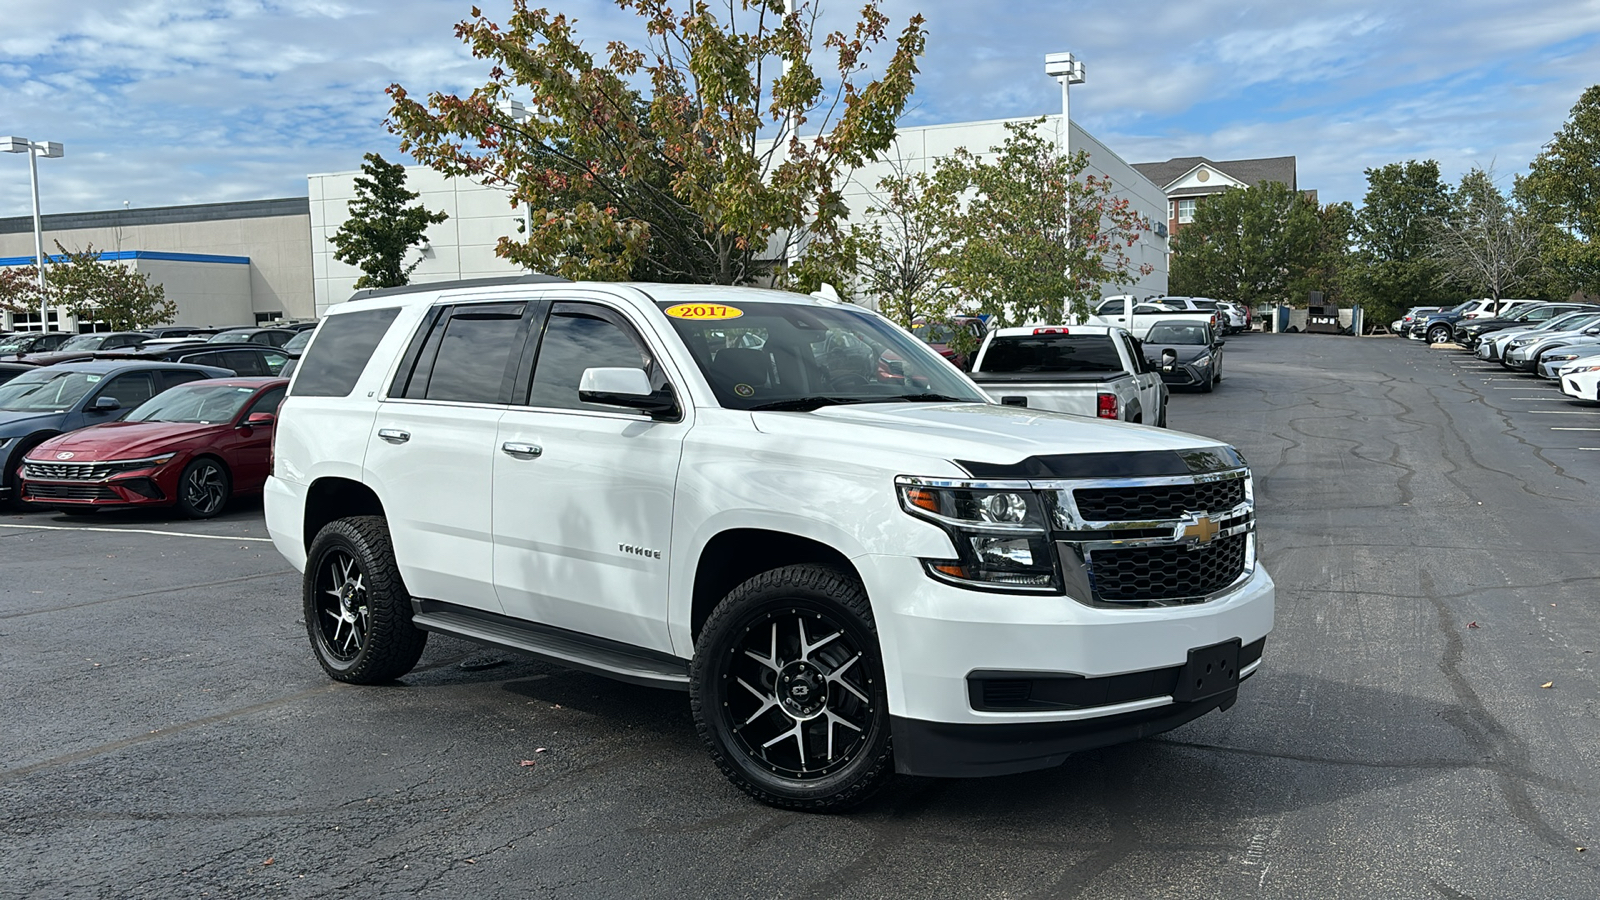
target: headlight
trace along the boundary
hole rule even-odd
[[[957,558],[922,560],[930,576],[966,587],[996,591],[1059,592],[1054,555],[1040,496],[1029,489],[986,488],[982,485],[901,477],[896,482],[902,508],[912,515],[940,526],[951,538]]]
[[[1517,347],[1525,346],[1533,342],[1533,339],[1525,338],[1517,338],[1510,341],[1510,346]]]
[[[1565,370],[1567,374],[1573,374],[1600,371],[1600,365],[1587,365],[1585,366],[1569,368]]]
[[[177,453],[167,453],[167,454],[151,457],[128,460],[109,460],[102,464],[109,467],[113,472],[138,470],[157,467],[171,461]]]
[[[1209,364],[1212,360],[1212,356],[1208,353],[1198,357],[1191,362],[1191,365],[1202,366]]]
[[[1546,362],[1565,361],[1579,358],[1579,354],[1575,353],[1565,353],[1561,354],[1548,354],[1543,357]]]

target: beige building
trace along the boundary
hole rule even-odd
[[[117,261],[149,275],[179,307],[175,324],[212,325],[243,325],[283,318],[309,318],[315,314],[311,274],[311,231],[309,203],[304,197],[283,199],[51,215],[42,217],[46,255],[54,254],[56,241],[74,252],[93,246],[107,261]],[[0,218],[0,266],[31,265],[35,259],[32,217]],[[39,317],[4,315],[3,327],[9,330],[37,330]],[[52,315],[51,329],[76,330],[81,324]]]

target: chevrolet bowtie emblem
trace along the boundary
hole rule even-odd
[[[1180,540],[1192,542],[1198,544],[1209,544],[1220,531],[1219,527],[1209,516],[1201,515],[1194,517],[1193,523],[1184,525],[1178,536]]]

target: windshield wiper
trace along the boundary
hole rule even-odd
[[[968,397],[960,397],[931,393],[910,395],[900,395],[877,398],[867,402],[952,402],[979,403],[983,401]]]
[[[872,402],[871,398],[836,397],[824,396],[812,396],[773,401],[748,407],[748,411],[810,411],[825,406]]]

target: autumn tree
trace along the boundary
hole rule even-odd
[[[29,265],[0,268],[0,311],[16,314],[25,314],[37,311],[41,305],[36,266]]]
[[[818,41],[816,8],[806,1],[738,0],[719,6],[692,0],[676,11],[663,0],[616,0],[620,8],[637,14],[644,33],[637,46],[614,40],[600,56],[585,50],[570,18],[515,1],[504,27],[476,10],[455,31],[476,57],[490,63],[488,83],[464,96],[435,92],[419,103],[402,85],[391,85],[390,128],[401,137],[401,148],[443,173],[502,188],[533,210],[533,233],[499,241],[498,255],[533,269],[574,278],[619,279],[639,276],[687,282],[745,283],[767,274],[813,231],[827,232],[847,215],[836,186],[842,172],[860,167],[890,145],[911,90],[926,36],[921,15],[913,16],[892,41],[892,51],[870,82],[872,51],[890,42],[888,18],[869,0],[853,29],[820,37],[827,64],[813,62]],[[530,98],[526,116],[514,116],[509,100]]]
[[[172,322],[177,312],[176,302],[166,298],[164,287],[158,283],[152,283],[148,275],[118,262],[102,260],[100,251],[89,245],[82,251],[70,251],[58,241],[56,247],[62,260],[50,264],[48,272],[49,303],[78,318],[97,320],[118,331],[137,330],[147,326]]]
[[[1531,219],[1540,225],[1542,252],[1547,269],[1564,291],[1580,291],[1600,295],[1600,84],[1586,90],[1572,109],[1565,124],[1530,165],[1529,175],[1519,180],[1514,191]]]
[[[1539,230],[1536,224],[1513,205],[1512,201],[1495,185],[1490,172],[1475,167],[1464,175],[1460,185],[1453,195],[1450,213],[1437,221],[1433,229],[1431,255],[1439,264],[1442,281],[1495,300],[1507,298],[1535,283],[1541,271]]]
[[[1293,190],[1283,183],[1270,181],[1209,196],[1197,208],[1193,220],[1174,235],[1169,285],[1173,294],[1229,299],[1252,307],[1262,304],[1306,305],[1315,272],[1329,248],[1324,245],[1320,207],[1308,194]]]
[[[1129,252],[1150,227],[1125,198],[1118,197],[1111,179],[1086,174],[1088,153],[1062,157],[1054,140],[1041,133],[1042,119],[1007,123],[1008,137],[1001,146],[991,147],[987,158],[961,147],[936,163],[930,189],[948,198],[941,202],[960,209],[947,228],[946,278],[951,289],[977,312],[994,316],[997,325],[1060,320],[1064,314],[1084,319],[1106,285],[1130,285],[1153,268],[1135,264]]]
[[[335,259],[360,268],[365,273],[354,282],[356,289],[398,287],[408,283],[410,274],[420,263],[420,257],[406,266],[405,257],[411,248],[422,243],[428,226],[448,220],[448,215],[441,211],[430,211],[421,205],[409,206],[421,195],[406,188],[405,166],[387,162],[377,153],[367,153],[361,167],[364,177],[355,178],[355,196],[349,203],[349,217],[332,237]]]

